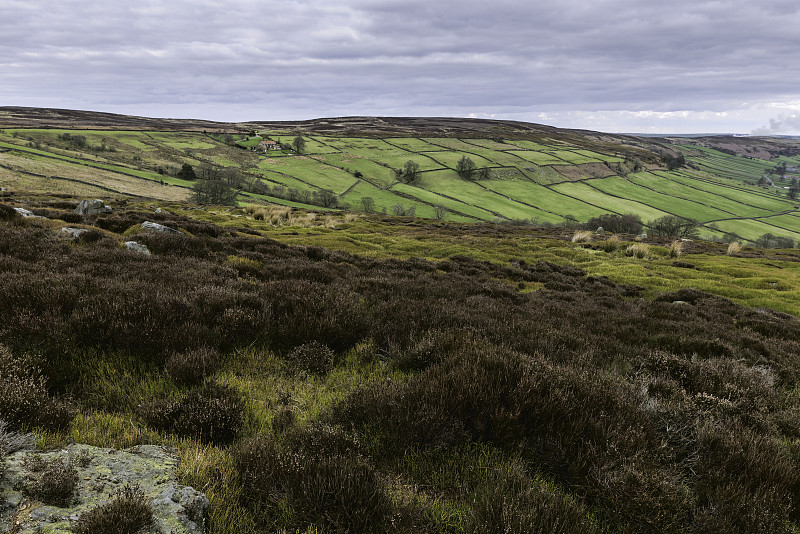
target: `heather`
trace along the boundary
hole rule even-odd
[[[794,273],[794,256],[765,258],[762,251],[747,248],[745,257],[728,257],[725,246],[690,242],[680,248],[681,266],[670,252],[671,239],[651,242],[646,254],[626,254],[633,236],[573,244],[570,233],[449,225],[414,227],[409,219],[372,218],[335,231],[274,226],[244,217],[213,221],[179,215],[160,216],[124,206],[112,215],[83,217],[75,223],[93,229],[90,238],[66,239],[51,220],[0,221],[0,378],[9,385],[0,396],[0,416],[16,431],[36,430],[52,446],[71,440],[106,446],[153,442],[177,446],[182,455],[181,480],[209,493],[212,532],[640,532],[791,532],[800,525],[800,403],[796,394],[800,372],[800,323],[794,314],[741,304],[769,298],[775,287],[745,284],[736,298],[651,275],[658,272],[695,274],[699,267],[730,277],[771,263]],[[140,231],[145,218],[182,230],[180,235]],[[364,243],[378,235],[396,240],[381,255]],[[129,238],[148,246],[149,256],[120,247]],[[414,243],[428,252],[391,253]],[[54,218],[68,206],[41,205]],[[487,245],[477,253],[459,239]],[[537,245],[515,248],[506,238]]]

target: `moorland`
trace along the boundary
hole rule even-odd
[[[180,454],[179,478],[209,495],[211,532],[793,532],[800,528],[800,250],[751,246],[765,234],[794,241],[798,217],[787,194],[797,157],[791,141],[726,139],[654,140],[486,121],[360,119],[234,125],[158,122],[40,110],[36,113],[4,108],[0,114],[0,205],[0,415],[16,432],[35,432],[41,449],[77,442],[120,449],[145,442],[173,446]],[[196,181],[177,177],[184,163],[240,190],[232,205],[197,204],[191,200]],[[695,219],[692,237],[659,236],[645,223],[667,216]],[[591,219],[605,215],[638,217],[645,225],[633,233],[596,230]],[[250,148],[266,138],[288,142],[302,136],[306,150],[259,154]],[[461,178],[455,168],[464,155],[504,176]],[[112,212],[84,215],[74,212],[81,198],[103,198]],[[408,183],[395,171],[412,158],[422,175]],[[308,204],[328,188],[338,200],[327,207]],[[141,227],[148,220],[178,231],[167,233]],[[148,254],[123,246],[131,240],[147,247]]]

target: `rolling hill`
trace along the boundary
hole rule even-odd
[[[508,121],[430,118],[338,118],[291,122],[218,123],[172,119],[152,119],[100,113],[0,107],[0,181],[8,190],[69,191],[84,194],[110,194],[173,200],[187,199],[193,182],[176,177],[183,163],[209,174],[224,175],[241,191],[239,203],[266,202],[306,208],[339,208],[467,222],[496,221],[557,224],[575,220],[582,222],[605,213],[638,215],[645,223],[668,214],[699,221],[703,237],[753,242],[766,233],[800,241],[800,214],[787,196],[791,178],[776,174],[776,166],[783,163],[791,170],[800,165],[800,142],[780,139],[706,138],[653,139],[568,130]],[[288,145],[299,135],[306,143],[301,155],[291,150],[261,150],[258,145],[264,139]],[[469,158],[476,170],[467,180],[456,172],[461,158]],[[400,172],[410,160],[420,168],[417,177],[409,183]],[[664,159],[683,154],[686,165],[668,169]],[[332,192],[335,200],[317,201],[323,191]],[[772,176],[769,186],[758,185],[763,176]]]

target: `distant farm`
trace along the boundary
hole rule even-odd
[[[342,209],[465,222],[492,221],[512,223],[558,224],[582,222],[608,213],[639,216],[644,223],[669,215],[698,221],[701,237],[754,242],[766,233],[800,242],[800,213],[794,205],[791,170],[800,165],[800,156],[780,156],[771,160],[753,158],[696,145],[670,145],[670,153],[686,154],[680,165],[674,165],[650,146],[541,135],[536,140],[498,137],[345,137],[275,129],[241,133],[71,130],[19,128],[0,131],[0,185],[10,190],[69,193],[76,195],[116,195],[173,200],[188,199],[197,179],[219,178],[238,191],[238,204],[265,202],[317,210]],[[190,177],[181,172],[187,165],[194,173]]]

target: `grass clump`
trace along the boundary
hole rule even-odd
[[[742,246],[739,242],[733,241],[728,245],[726,254],[729,256],[737,256],[741,252],[743,247]]]
[[[82,514],[75,523],[72,531],[77,534],[138,534],[147,530],[153,524],[153,512],[152,505],[143,492],[138,486],[127,484],[117,491],[113,499]]]
[[[30,497],[41,501],[46,504],[62,507],[67,507],[71,503],[78,479],[77,472],[71,462],[65,462],[61,457],[57,456],[47,460],[39,456],[29,456],[22,462],[27,471],[24,492]]]
[[[668,248],[668,256],[671,258],[677,258],[683,254],[683,242],[678,240],[673,240]]]
[[[579,230],[574,233],[571,239],[571,242],[576,243],[587,243],[592,241],[593,235],[592,231],[587,231]]]
[[[625,255],[631,257],[638,259],[646,259],[649,255],[649,245],[642,243],[634,243],[628,247],[625,251]]]

